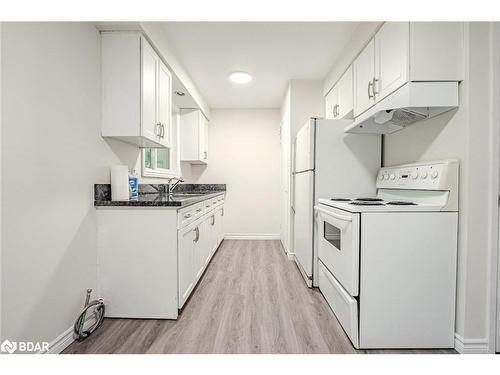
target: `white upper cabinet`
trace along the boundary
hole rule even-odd
[[[375,67],[374,63],[375,59],[375,43],[373,39],[369,43],[353,63],[354,79],[354,117],[365,111],[375,103],[375,97],[373,89],[373,84],[375,73]]]
[[[353,63],[354,97],[354,117],[358,116],[405,84],[410,81],[461,81],[463,77],[463,23],[456,22],[387,22],[379,30]]]
[[[338,87],[336,84],[328,93],[325,98],[325,117],[328,119],[333,119],[337,118],[338,95]]]
[[[325,113],[327,119],[343,119],[352,118],[353,104],[353,74],[352,65],[351,65],[329,92],[325,99]]]
[[[383,25],[374,38],[375,54],[375,72],[373,85],[373,89],[376,99],[385,97],[408,81],[408,72],[409,66],[408,62],[409,54],[409,22],[390,22]]]
[[[171,73],[156,52],[142,34],[134,32],[102,32],[101,36],[102,82],[102,136],[113,138],[141,147],[163,148],[170,147],[171,128],[172,84]]]
[[[464,68],[463,68],[464,24],[461,22],[410,22],[410,34],[411,38],[410,47],[411,64],[410,65],[410,81],[459,81],[463,80]]]
[[[159,61],[158,74],[158,111],[157,109],[158,117],[157,122],[161,127],[160,143],[166,147],[171,147],[172,139],[172,87],[172,77],[170,72],[166,66],[162,61]]]
[[[347,119],[352,118],[353,104],[353,70],[351,65],[343,75],[337,84],[338,88],[337,119]]]
[[[208,164],[208,136],[209,134],[208,121],[200,109],[181,109],[180,122],[181,161],[186,161],[192,164]]]

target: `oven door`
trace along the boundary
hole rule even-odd
[[[317,247],[319,259],[351,296],[358,296],[359,292],[359,268],[360,214],[349,212],[323,205],[317,205],[315,209],[317,216]]]

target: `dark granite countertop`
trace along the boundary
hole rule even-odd
[[[185,185],[190,189],[182,187],[174,192],[173,199],[168,199],[163,185],[155,185],[152,189],[150,185],[139,185],[139,195],[138,200],[122,201],[111,201],[111,189],[109,184],[96,184],[94,187],[94,207],[171,207],[177,209],[186,207],[217,196],[225,194],[225,185]]]

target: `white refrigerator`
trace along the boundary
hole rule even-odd
[[[294,212],[294,233],[293,250],[296,262],[308,286],[317,285],[318,266],[315,246],[314,223],[314,206],[320,198],[362,197],[375,195],[375,181],[377,173],[381,165],[381,135],[371,135],[347,134],[342,129],[352,121],[340,120],[310,119],[298,132],[295,141],[294,163],[292,177],[292,212]]]

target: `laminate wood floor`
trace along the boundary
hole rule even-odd
[[[307,288],[295,264],[287,259],[278,241],[224,240],[199,284],[177,320],[105,319],[102,326],[90,337],[84,341],[72,343],[63,353],[454,353],[454,350],[355,350],[318,289]]]

